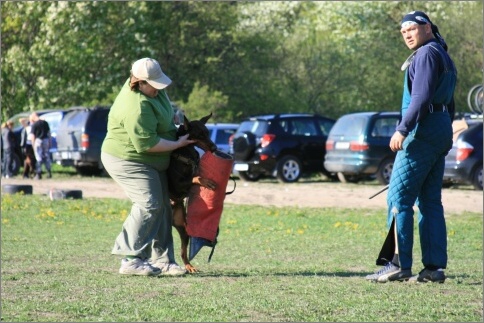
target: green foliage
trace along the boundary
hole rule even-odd
[[[1,213],[2,321],[13,322],[117,322],[238,321],[265,322],[393,322],[418,321],[441,322],[482,322],[482,214],[468,213],[447,216],[449,259],[448,278],[444,284],[370,283],[363,278],[375,269],[374,261],[386,233],[384,210],[332,208],[282,208],[257,206],[225,205],[220,225],[219,241],[211,262],[206,263],[211,248],[203,248],[192,263],[200,269],[201,273],[179,277],[154,278],[117,275],[119,259],[110,254],[113,242],[130,210],[130,201],[114,199],[51,200],[41,195],[2,195]],[[414,251],[414,273],[420,269],[420,253],[417,242]],[[173,229],[177,259],[179,250],[179,238]]]
[[[6,118],[21,111],[58,107],[104,105],[111,104],[129,73],[132,62],[142,57],[153,57],[159,60],[163,69],[175,82],[167,89],[173,101],[188,104],[184,108],[199,116],[210,103],[218,106],[217,121],[233,122],[252,114],[283,112],[316,112],[336,118],[345,113],[370,110],[399,110],[403,75],[399,68],[409,54],[399,34],[399,21],[406,12],[417,9],[426,11],[439,28],[449,45],[449,51],[456,63],[459,74],[456,95],[457,111],[468,112],[466,101],[467,93],[473,85],[482,82],[482,2],[465,1],[397,2],[366,1],[280,2],[167,2],[163,1],[131,2],[94,1],[90,2],[24,2],[4,1],[1,5],[1,47],[2,117]]]
[[[184,108],[186,115],[190,116],[191,119],[198,119],[211,113],[212,115],[210,122],[216,123],[222,120],[230,120],[231,118],[226,116],[231,113],[227,109],[228,98],[218,91],[211,92],[208,88],[208,86],[200,86],[199,82],[196,82],[194,88],[189,96],[188,101],[182,105]]]

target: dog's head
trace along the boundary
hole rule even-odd
[[[213,152],[217,150],[216,144],[211,141],[209,131],[205,125],[212,115],[212,112],[210,114],[198,120],[189,121],[185,115],[184,118],[184,123],[179,128],[179,135],[189,134],[189,139],[197,141],[195,143],[196,146],[205,151]]]

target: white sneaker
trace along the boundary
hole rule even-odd
[[[145,261],[140,258],[135,258],[131,260],[125,258],[121,260],[121,266],[119,270],[119,274],[131,275],[152,276],[156,276],[162,273],[160,269],[152,266],[152,265]]]
[[[152,266],[161,270],[161,275],[172,276],[180,276],[186,274],[187,271],[176,263],[172,263],[164,262],[158,261],[160,262],[152,263]]]

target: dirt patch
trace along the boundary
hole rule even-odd
[[[236,204],[247,204],[284,207],[285,206],[308,207],[334,207],[359,208],[386,209],[386,191],[372,199],[368,198],[384,187],[373,183],[345,184],[337,182],[313,181],[306,181],[290,184],[284,184],[273,181],[247,182],[236,180],[236,188],[234,193],[226,197],[225,203]],[[10,184],[33,185],[33,194],[47,194],[51,188],[66,190],[82,190],[84,198],[111,198],[128,199],[121,188],[110,178],[90,178],[75,176],[71,178],[32,180],[19,178],[3,179],[2,184]],[[443,189],[443,203],[447,214],[459,214],[463,212],[475,212],[483,214],[483,191],[476,191],[469,188],[453,188]],[[230,180],[226,191],[232,190],[234,184]]]

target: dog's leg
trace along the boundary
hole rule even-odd
[[[181,243],[181,257],[184,263],[185,267],[189,273],[193,273],[197,272],[197,269],[191,265],[188,259],[188,249],[189,237],[186,231],[186,211],[183,198],[179,200],[174,201],[172,205],[173,221],[173,225],[177,230],[179,234]]]

